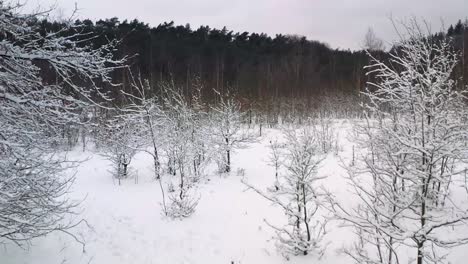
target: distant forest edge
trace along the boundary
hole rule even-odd
[[[154,28],[145,23],[137,20],[120,22],[117,17],[93,22],[89,20],[77,20],[74,25],[79,25],[76,30],[96,36],[82,42],[96,47],[111,41],[120,41],[114,56],[121,57],[127,56],[129,68],[133,74],[149,81],[156,94],[159,83],[170,81],[175,83],[185,94],[190,95],[196,86],[202,84],[206,91],[205,100],[210,100],[213,89],[222,93],[228,90],[232,91],[250,107],[271,111],[271,108],[284,106],[312,109],[321,109],[326,103],[331,107],[337,106],[358,109],[357,98],[371,76],[366,76],[364,66],[369,64],[369,58],[364,50],[356,51],[332,49],[326,44],[294,35],[277,35],[273,38],[267,35],[247,32],[235,33],[226,29],[213,29],[208,26],[202,26],[195,30],[191,28],[189,24],[176,26],[173,22],[160,24]],[[468,44],[468,23],[460,20],[457,24],[449,27],[447,32],[433,34],[434,38],[446,36],[452,37],[454,46],[461,54],[460,63],[454,72],[460,80],[460,87],[465,87],[468,79],[468,69],[465,65],[468,60],[468,56],[465,48]],[[119,92],[121,89],[131,92],[130,75],[128,70],[116,69],[111,78],[121,87],[108,87],[111,93],[117,103],[125,103]],[[63,23],[44,20],[40,22],[41,33],[58,31],[63,28]],[[374,51],[376,57],[384,60],[389,56],[387,51]],[[49,76],[49,81],[53,81],[54,76]]]

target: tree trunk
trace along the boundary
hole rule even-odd
[[[225,137],[226,145],[229,148],[226,151],[226,165],[225,172],[229,172],[231,171],[231,167],[230,164],[231,166],[230,155],[229,144],[229,140],[230,139],[226,138]]]
[[[304,224],[306,228],[307,236],[307,242],[310,242],[311,238],[310,230],[308,220],[307,210],[306,201],[305,184],[303,183],[301,184],[302,190],[302,194],[304,209]],[[307,255],[308,253],[308,251],[306,250],[303,251],[304,255]]]
[[[157,151],[155,147],[154,152],[154,166],[156,179],[160,179],[160,164]]]
[[[229,172],[231,171],[230,153],[230,150],[228,150],[226,151],[227,157],[226,166],[226,170],[224,171]]]
[[[423,242],[418,242],[417,245],[417,250],[418,254],[417,259],[417,264],[423,264]]]
[[[123,178],[125,178],[127,177],[127,169],[128,165],[129,164],[125,163],[123,165],[123,174],[122,172]]]

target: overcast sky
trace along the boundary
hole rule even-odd
[[[396,39],[393,27],[389,19],[390,16],[400,20],[412,17],[423,18],[431,23],[432,29],[437,30],[441,27],[441,20],[446,25],[453,24],[459,19],[466,19],[468,15],[468,0],[29,0],[29,5],[39,5],[46,7],[55,3],[59,8],[61,14],[69,14],[77,2],[80,18],[90,18],[94,20],[104,18],[117,17],[122,20],[136,18],[154,26],[166,21],[173,21],[177,24],[184,24],[189,23],[194,29],[203,24],[218,28],[225,26],[232,31],[266,33],[272,36],[278,33],[303,35],[312,40],[317,40],[328,43],[332,48],[357,49],[362,46],[362,40],[368,28],[372,27],[378,36],[389,44]]]

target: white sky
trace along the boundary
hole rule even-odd
[[[438,31],[442,25],[441,20],[445,25],[454,24],[459,19],[465,20],[468,16],[468,0],[29,0],[28,5],[47,7],[54,4],[59,7],[60,13],[70,14],[76,3],[79,9],[79,18],[99,19],[117,17],[121,20],[136,18],[151,25],[156,26],[165,21],[169,22],[173,20],[176,25],[190,23],[193,30],[202,25],[218,28],[225,26],[230,30],[242,32],[244,31],[262,33],[266,33],[272,36],[278,33],[303,35],[312,40],[317,40],[330,44],[332,48],[357,49],[361,47],[362,40],[368,28],[372,27],[378,36],[388,43],[394,41],[396,35],[389,19],[390,15],[398,20],[408,19],[413,16],[417,18],[423,18],[430,23],[434,31]]]

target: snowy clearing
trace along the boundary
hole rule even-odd
[[[39,263],[186,263],[192,264],[213,263],[253,263],[257,264],[294,263],[351,263],[350,259],[337,251],[352,242],[353,235],[349,227],[340,227],[340,221],[331,221],[327,226],[325,240],[328,245],[324,256],[319,260],[313,255],[292,257],[288,261],[278,253],[272,240],[273,230],[263,222],[266,217],[270,223],[280,225],[287,221],[281,210],[246,187],[241,181],[243,178],[249,183],[265,191],[274,185],[274,168],[267,163],[269,141],[277,137],[280,130],[266,129],[259,141],[234,153],[233,160],[233,171],[229,174],[216,174],[214,167],[209,169],[208,175],[198,187],[201,198],[195,214],[183,220],[171,220],[162,215],[160,190],[151,168],[152,158],[144,153],[139,153],[131,164],[138,174],[138,184],[134,178],[124,180],[120,187],[109,172],[110,163],[102,157],[94,153],[77,150],[69,154],[72,158],[83,159],[90,158],[76,169],[76,181],[70,196],[76,200],[85,199],[81,205],[82,212],[80,216],[87,220],[92,229],[82,225],[74,230],[76,234],[82,236],[86,242],[85,250],[69,236],[59,233],[53,233],[46,237],[33,240],[31,246],[25,250],[10,244],[1,248],[2,264]],[[340,164],[349,162],[352,154],[352,144],[347,139],[351,126],[349,120],[337,120],[334,125],[339,134],[338,139],[340,148],[339,155],[328,154],[321,164],[318,174],[327,177],[322,183],[325,188],[334,193],[343,204],[351,206],[355,200],[345,177],[346,172]],[[468,245],[450,251],[449,258],[453,263],[462,263],[468,252]],[[237,175],[238,169],[245,169],[245,176]]]

